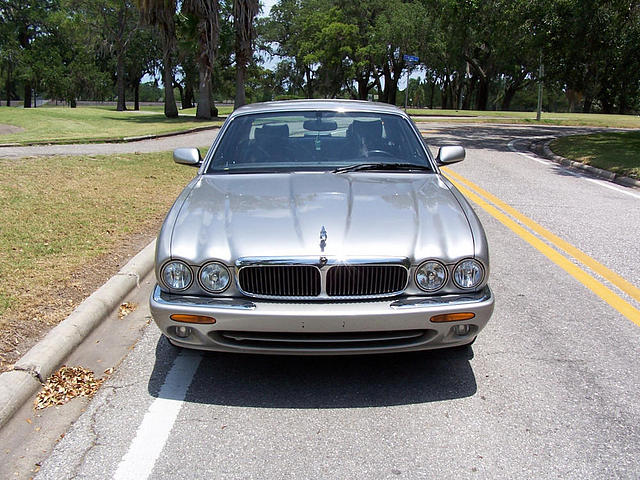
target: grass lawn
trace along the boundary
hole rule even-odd
[[[196,173],[196,169],[175,164],[170,153],[77,157],[35,157],[16,160],[0,160],[3,174],[0,178],[0,281],[0,367],[16,360],[11,355],[16,346],[46,330],[66,317],[78,303],[121,268],[125,260],[117,260],[116,252],[138,235],[145,245],[156,233],[164,216],[179,192]],[[134,245],[133,254],[143,245]]]
[[[221,116],[226,116],[230,114],[233,110],[233,106],[229,105],[215,105],[218,109],[218,114]],[[141,105],[140,108],[144,111],[152,111],[162,113],[164,112],[164,107],[160,105],[152,105],[154,106],[146,105]],[[179,108],[179,115],[196,115],[196,109],[194,106],[193,108],[185,109],[184,110]],[[133,105],[128,105],[128,108],[133,108]]]
[[[550,146],[555,153],[561,156],[622,175],[640,179],[640,131],[633,131],[629,132],[609,132],[563,137],[554,140]]]
[[[536,112],[487,111],[462,110],[416,109],[408,109],[408,113],[413,116],[415,121],[421,122],[432,121],[442,121],[441,116],[456,117],[461,118],[447,121],[452,121],[476,123],[509,123],[543,125],[587,126],[621,128],[640,128],[640,116],[572,113],[552,113],[543,112],[540,123],[536,119]]]
[[[49,106],[51,107],[25,109],[17,107],[0,107],[0,123],[21,127],[23,131],[0,135],[0,143],[16,143],[20,144],[39,143],[79,143],[112,139],[122,139],[128,137],[182,131],[197,127],[221,125],[222,121],[199,121],[192,115],[184,115],[174,119],[168,119],[161,114],[162,108],[157,112],[150,110],[117,112],[115,109],[107,107],[82,107],[74,108]]]

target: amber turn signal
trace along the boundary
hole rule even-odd
[[[430,321],[436,323],[448,322],[469,320],[475,317],[475,314],[471,312],[462,312],[460,313],[453,313],[438,315],[431,317]]]
[[[195,315],[183,314],[174,314],[169,317],[173,320],[178,322],[200,324],[212,324],[216,323],[215,318],[206,316]]]

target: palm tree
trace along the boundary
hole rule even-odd
[[[176,45],[176,27],[175,22],[176,4],[176,0],[137,0],[138,5],[143,21],[147,24],[156,26],[162,37],[163,49],[163,80],[165,93],[164,98],[164,110],[165,116],[171,118],[178,117],[178,112],[173,91],[173,70],[172,55]]]
[[[211,102],[211,83],[212,73],[217,51],[219,37],[218,0],[184,0],[182,7],[183,13],[190,15],[197,19],[196,35],[198,44],[198,55],[197,59],[199,74],[199,95],[196,113],[196,118],[209,119],[216,115]]]
[[[236,66],[236,92],[234,109],[246,104],[245,85],[247,65],[251,60],[253,55],[253,44],[256,34],[254,25],[254,21],[259,9],[259,5],[258,0],[233,0],[234,14],[235,46]]]

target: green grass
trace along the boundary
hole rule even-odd
[[[56,290],[73,281],[74,273],[84,265],[115,248],[128,237],[156,228],[179,192],[196,173],[195,169],[174,164],[170,153],[154,153],[107,156],[71,157],[43,157],[0,161],[3,174],[0,178],[0,216],[3,220],[0,226],[0,281],[0,330],[6,324],[18,320],[29,321],[56,302]]]
[[[633,131],[629,132],[608,132],[585,135],[570,136],[558,138],[551,143],[550,147],[557,154],[573,160],[622,175],[640,179],[640,131]]]
[[[7,124],[21,127],[24,131],[0,135],[0,143],[28,144],[33,143],[77,143],[110,140],[119,140],[129,137],[185,131],[197,127],[221,125],[221,121],[199,121],[192,115],[184,115],[174,119],[168,119],[161,114],[161,106],[159,112],[145,110],[138,112],[133,111],[117,112],[111,107],[82,107],[74,108],[49,106],[45,108],[25,109],[17,107],[0,107],[0,124]]]
[[[230,114],[233,110],[233,106],[229,105],[215,105],[218,109],[218,114],[221,116],[225,116]],[[164,107],[161,105],[141,105],[140,108],[145,111],[152,111],[162,113],[164,112]],[[196,107],[187,109],[179,109],[179,115],[196,115]],[[128,105],[128,109],[133,107]]]
[[[414,109],[408,109],[408,113],[418,122],[443,121],[441,116],[454,117],[461,117],[446,121],[478,123],[507,123],[541,125],[591,126],[598,127],[627,128],[640,128],[640,116],[632,115],[587,114],[579,113],[559,113],[543,112],[540,123],[536,119],[536,112],[487,111],[464,110]]]

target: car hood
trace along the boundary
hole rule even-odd
[[[195,183],[174,216],[171,238],[171,256],[199,264],[211,259],[219,259],[231,264],[240,257],[278,257],[325,256],[335,258],[372,257],[376,258],[405,257],[413,262],[428,258],[437,258],[449,263],[474,253],[474,241],[468,221],[457,199],[437,174],[408,174],[369,172],[343,174],[321,173],[254,174],[203,175]],[[327,241],[321,244],[321,231],[324,227]]]

